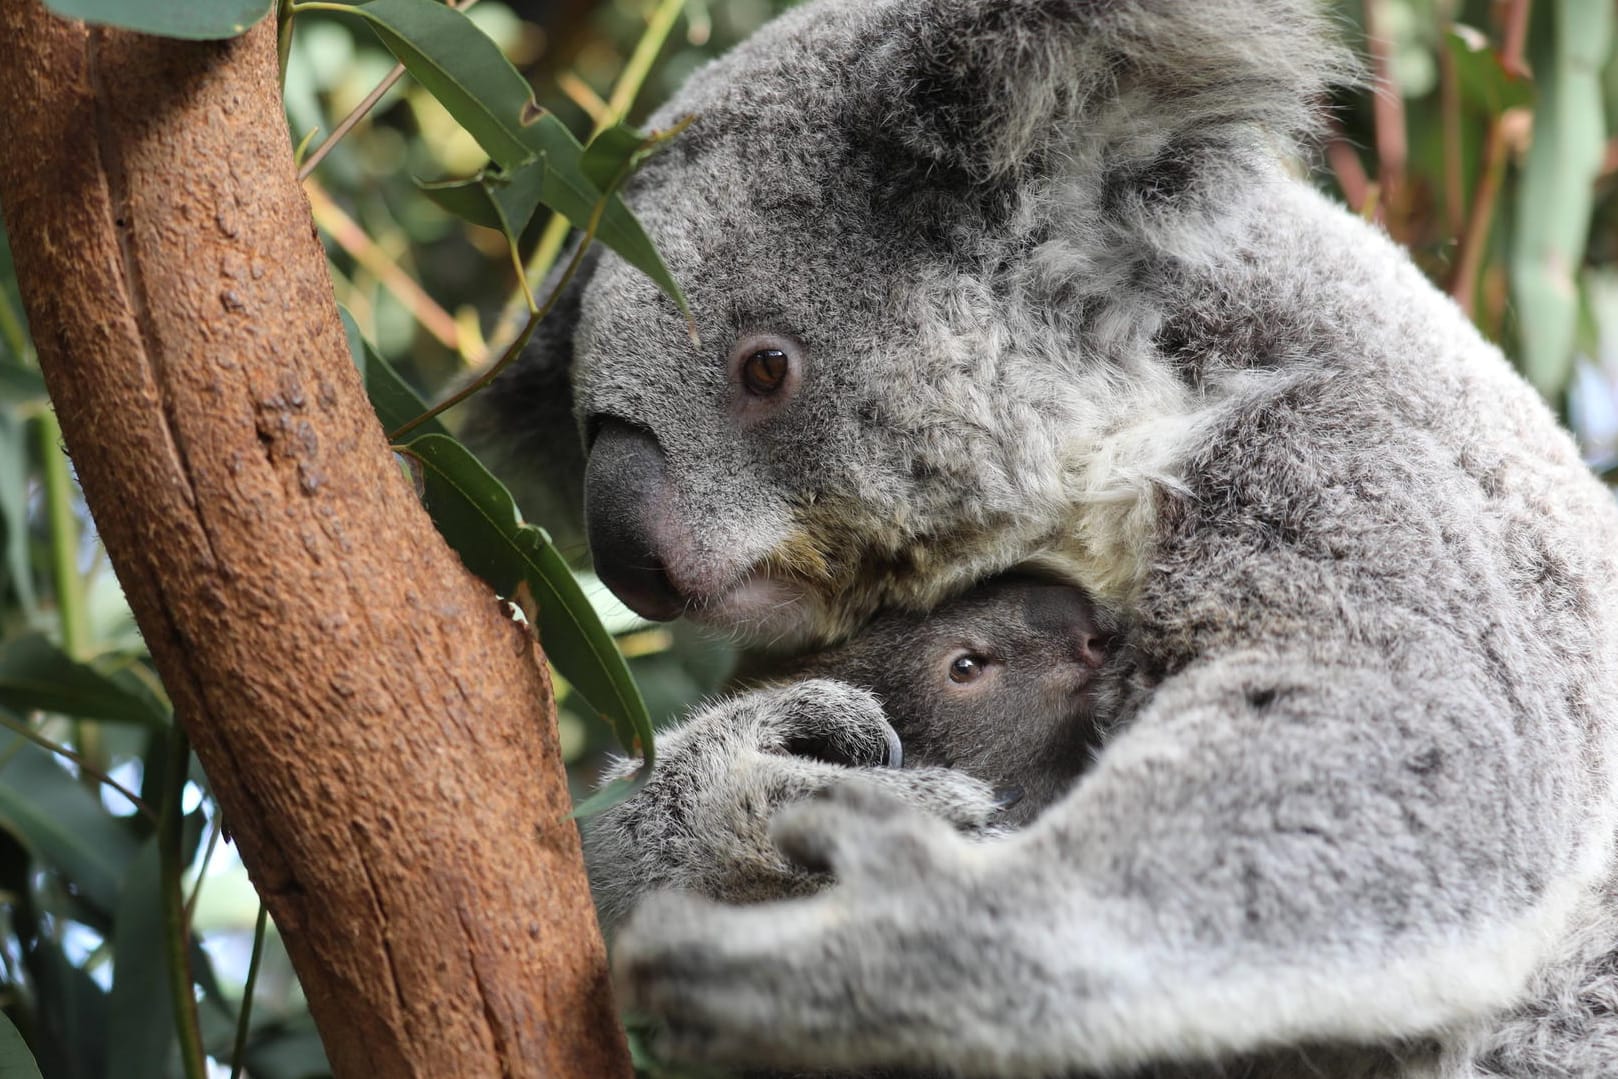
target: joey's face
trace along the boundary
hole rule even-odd
[[[986,581],[924,616],[895,611],[881,615],[846,644],[807,660],[804,668],[814,675],[838,678],[871,690],[880,700],[902,743],[905,765],[954,767],[1000,787],[1043,782],[1043,789],[1027,791],[1030,813],[1056,796],[1088,764],[1099,727],[1112,719],[1118,700],[1120,664],[1111,663],[1119,646],[1120,628],[1114,616],[1097,606],[1083,591],[1066,585],[1012,575]]]
[[[767,639],[824,639],[846,632],[883,604],[919,607],[1028,555],[1055,527],[1043,513],[1058,506],[1057,407],[1046,387],[1010,377],[1009,341],[976,260],[950,237],[957,225],[985,212],[977,197],[896,185],[890,151],[872,142],[835,71],[839,55],[860,55],[865,5],[849,4],[850,17],[831,25],[789,17],[697,77],[652,125],[695,114],[693,124],[637,177],[626,196],[689,299],[700,344],[668,298],[615,256],[604,254],[584,292],[575,339],[574,394],[589,449],[585,510],[599,576],[637,612],[659,620],[685,614]]]

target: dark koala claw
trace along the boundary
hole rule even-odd
[[[1016,805],[1023,799],[1025,792],[1021,786],[1012,785],[999,789],[994,793],[993,804],[997,811],[1003,811]]]

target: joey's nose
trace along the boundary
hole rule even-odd
[[[654,540],[653,517],[666,481],[666,463],[662,449],[650,432],[615,419],[604,422],[590,450],[585,477],[585,510],[588,538],[597,575],[627,606],[644,617],[664,622],[681,615],[685,603],[670,581]]]

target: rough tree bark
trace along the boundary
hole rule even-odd
[[[57,20],[32,0],[0,2],[1,199],[41,365],[90,508],[166,686],[211,781],[250,872],[281,930],[338,1077],[621,1076],[629,1073],[567,798],[548,683],[528,639],[442,543],[392,459],[346,351],[323,258],[294,170],[279,99],[273,19],[233,42],[168,41]]]

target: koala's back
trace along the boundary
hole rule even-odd
[[[1443,686],[1457,708],[1473,707],[1463,728],[1439,712],[1366,710],[1367,783],[1389,762],[1377,762],[1379,723],[1417,732],[1427,748],[1403,766],[1422,775],[1426,797],[1474,808],[1479,830],[1447,844],[1488,873],[1503,835],[1514,849],[1511,864],[1536,864],[1531,851],[1567,850],[1513,885],[1527,906],[1557,894],[1574,927],[1561,959],[1543,969],[1528,1003],[1496,1028],[1463,1033],[1447,1044],[1325,1067],[1324,1075],[1445,1075],[1618,1076],[1618,893],[1612,873],[1614,737],[1618,729],[1618,513],[1546,406],[1380,233],[1325,207],[1311,192],[1271,192],[1286,212],[1253,222],[1253,253],[1196,285],[1164,336],[1199,364],[1195,378],[1250,382],[1183,473],[1184,491],[1161,502],[1161,527],[1140,601],[1133,648],[1148,686],[1209,655],[1270,645],[1279,653],[1306,647],[1316,668],[1383,667],[1407,686]],[[1508,765],[1491,781],[1448,766],[1480,738]],[[1586,761],[1581,780],[1544,789],[1546,776],[1567,777],[1547,757],[1574,753]],[[1256,1062],[1214,1074],[1270,1074]],[[1423,811],[1418,804],[1398,807],[1408,824]]]

